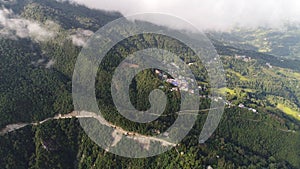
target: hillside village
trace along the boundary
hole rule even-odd
[[[188,84],[195,82],[195,80],[188,77],[184,77],[181,75],[173,77],[171,77],[161,70],[155,68],[154,72],[158,77],[160,79],[164,82],[165,82],[171,85],[172,87],[169,91],[176,92],[187,92],[191,94],[194,94],[195,92],[199,92],[200,89],[203,92],[208,91],[208,88],[205,86],[198,86],[198,89],[192,89],[192,87]],[[241,103],[237,105],[233,104],[230,100],[225,100],[221,97],[216,97],[209,95],[200,95],[200,98],[208,98],[217,102],[222,101],[226,106],[231,107],[238,107],[242,109],[246,109],[254,113],[258,114],[258,112],[255,108],[248,107]],[[172,74],[176,75],[178,69],[179,70],[180,70],[178,65],[175,64],[177,63],[172,62],[168,68],[171,72]],[[242,59],[247,62],[251,61],[251,57],[241,56],[237,56],[236,54],[236,58]],[[189,65],[192,65],[196,63],[194,63],[189,63]],[[163,87],[165,86],[160,86],[161,89],[165,88]]]

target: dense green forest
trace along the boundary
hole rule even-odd
[[[218,168],[300,168],[300,133],[300,121],[299,116],[300,108],[300,71],[299,67],[300,61],[280,58],[273,53],[258,51],[256,46],[227,43],[217,38],[217,33],[212,32],[208,34],[220,55],[226,71],[227,83],[227,88],[219,91],[227,93],[227,105],[221,122],[217,130],[205,144],[199,144],[198,137],[207,115],[207,111],[199,113],[196,124],[184,140],[170,151],[157,156],[143,159],[130,159],[117,156],[103,150],[88,137],[80,126],[79,119],[51,120],[39,125],[29,125],[24,128],[0,136],[0,168],[14,169],[19,168],[157,168],[205,168],[209,167]],[[49,39],[43,40],[37,40],[29,36],[13,38],[0,35],[0,112],[1,118],[0,125],[1,129],[10,124],[38,122],[59,114],[66,114],[73,111],[72,94],[72,76],[76,60],[82,46],[74,42],[74,34],[86,30],[94,32],[107,23],[117,18],[121,17],[121,13],[96,10],[65,1],[39,0],[15,0],[1,2],[2,8],[11,9],[15,15],[29,22],[35,22],[46,27],[50,20],[57,25],[57,33]],[[133,80],[130,87],[131,101],[138,110],[147,110],[150,106],[148,98],[151,91],[155,89],[161,89],[167,94],[168,102],[164,115],[151,123],[143,124],[134,123],[118,114],[111,97],[110,91],[112,73],[123,59],[135,52],[142,49],[154,47],[171,51],[180,55],[182,60],[186,63],[193,63],[190,67],[201,89],[198,93],[202,96],[210,95],[210,88],[206,70],[201,62],[194,57],[193,51],[176,40],[163,36],[147,34],[132,37],[119,43],[106,56],[100,66],[96,80],[96,93],[98,104],[106,120],[127,130],[147,135],[154,135],[153,130],[165,131],[176,119],[181,100],[179,92],[170,90],[175,87],[160,79],[155,73],[155,69],[148,69],[139,73]],[[212,98],[206,97],[201,97],[200,109],[207,109]]]

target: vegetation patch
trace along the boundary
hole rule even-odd
[[[231,95],[235,95],[235,91],[226,87],[218,89],[219,92],[223,94],[225,94],[229,93]]]
[[[300,120],[300,112],[294,110],[288,107],[283,104],[278,104],[277,107],[279,109],[285,113],[299,120]]]
[[[233,74],[238,77],[241,81],[249,81],[249,79],[239,73],[232,70],[228,70],[229,73]]]

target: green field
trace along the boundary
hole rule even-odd
[[[300,112],[293,110],[292,109],[288,107],[283,104],[278,104],[277,107],[279,109],[285,113],[299,120],[300,120]]]
[[[292,79],[296,78],[294,79],[300,80],[300,73],[294,72],[295,71],[285,69],[279,68],[279,72],[286,76],[290,78],[294,78]]]
[[[222,93],[220,94],[225,94],[229,93],[231,95],[235,95],[235,91],[231,89],[225,87],[223,88],[218,89],[218,92]]]
[[[249,79],[239,73],[232,70],[228,70],[228,73],[234,74],[236,76],[242,81],[249,81]]]

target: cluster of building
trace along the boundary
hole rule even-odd
[[[256,109],[252,108],[249,108],[247,107],[243,104],[239,104],[239,106],[237,107],[247,109],[250,111],[255,112],[253,113],[258,113]]]
[[[248,62],[252,61],[252,58],[250,57],[248,57],[244,55],[240,56],[242,55],[235,55],[235,58],[238,59],[245,61],[243,62]]]
[[[256,109],[250,108],[247,110],[254,112],[254,113],[258,113]]]
[[[193,83],[195,81],[193,79],[185,77],[179,75],[178,77],[170,78],[166,74],[161,71],[157,69],[156,68],[155,72],[161,79],[170,84],[173,86],[175,86],[170,90],[173,91],[184,91],[192,94],[196,93],[194,89],[190,89],[189,84],[189,83]],[[221,97],[215,97],[203,95],[200,95],[201,98],[209,98],[215,101],[223,101],[227,106],[232,107],[236,106],[231,102],[227,100],[225,100]],[[251,57],[236,55],[235,58],[237,59],[241,59],[246,62],[248,62],[252,60],[252,58]],[[258,112],[256,109],[247,107],[243,104],[239,104],[238,107],[240,108],[247,109],[255,113],[259,113]],[[203,91],[208,89],[204,86],[204,87],[199,86],[198,89]],[[178,70],[180,70],[178,66],[174,63],[169,64],[173,66]],[[176,74],[175,70],[171,69],[174,70],[170,73]],[[193,65],[195,63],[190,63],[189,66]],[[164,87],[162,86],[161,86],[162,88]]]
[[[155,72],[161,79],[170,84],[173,86],[175,86],[170,90],[173,91],[183,91],[188,92],[192,94],[196,93],[194,89],[190,89],[189,83],[193,83],[194,81],[194,80],[190,78],[184,77],[180,75],[178,77],[170,78],[164,73],[159,70],[155,70]]]
[[[226,100],[225,100],[221,97],[216,97],[208,96],[206,97],[212,99],[217,102],[218,101],[222,101],[224,102],[226,106],[233,107],[237,106],[235,105],[230,101]],[[239,104],[238,107],[244,109],[249,109],[247,110],[254,112],[252,113],[257,113],[258,115],[258,111],[256,109],[247,107],[243,104]],[[203,95],[202,97],[204,97]]]

